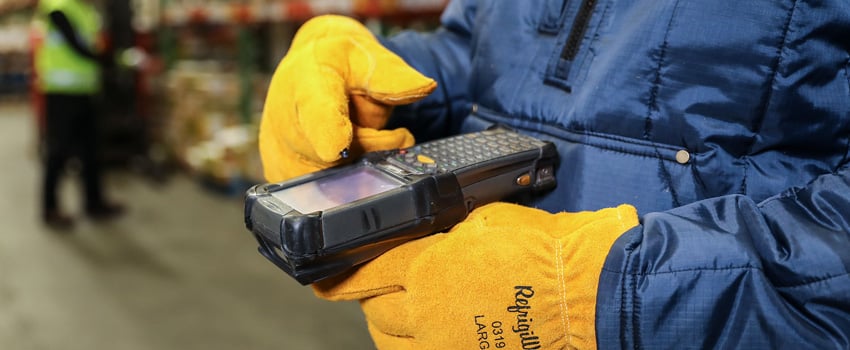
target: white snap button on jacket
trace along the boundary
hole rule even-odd
[[[685,164],[689,162],[690,158],[690,153],[686,150],[680,150],[676,153],[675,157],[677,162],[681,164]]]

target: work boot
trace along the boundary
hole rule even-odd
[[[89,217],[94,220],[98,221],[102,221],[114,219],[123,215],[125,211],[125,207],[121,204],[104,202],[96,205],[87,207],[86,212]]]
[[[54,230],[61,231],[65,231],[69,230],[73,228],[74,222],[72,218],[64,214],[57,210],[50,210],[45,213],[43,219],[45,224],[50,228]]]

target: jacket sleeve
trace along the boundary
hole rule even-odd
[[[600,348],[748,348],[771,349],[794,348],[829,349],[850,348],[850,186],[850,164],[832,173],[823,175],[805,187],[792,189],[758,204],[743,196],[727,196],[701,201],[666,212],[645,215],[640,226],[624,234],[611,249],[601,276],[597,304],[597,336]]]
[[[438,84],[437,90],[426,98],[413,104],[397,107],[387,128],[406,127],[411,130],[419,142],[454,134],[458,131],[460,123],[469,112],[468,85],[471,61],[470,45],[476,8],[475,0],[454,0],[448,4],[441,17],[441,27],[434,32],[426,33],[404,31],[390,38],[381,39],[383,44],[392,51],[399,55],[409,64],[424,74],[436,80]]]

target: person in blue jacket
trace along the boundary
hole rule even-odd
[[[385,97],[393,89],[427,96],[410,104],[395,107],[383,130],[405,127],[420,141],[482,129],[497,123],[556,143],[560,156],[557,189],[527,204],[547,213],[510,207],[475,209],[468,221],[449,232],[403,245],[348,275],[316,284],[317,295],[334,300],[360,300],[378,348],[464,348],[460,344],[490,348],[563,348],[581,346],[607,348],[783,348],[850,349],[850,11],[850,3],[843,0],[663,1],[543,0],[528,1],[454,0],[446,6],[439,29],[430,33],[405,32],[378,42],[437,85],[412,89],[396,79],[382,85],[377,51],[359,41],[357,29],[339,19],[318,18],[307,23],[274,77],[264,115],[261,142],[275,145],[261,148],[269,180],[281,180],[273,171],[287,167],[287,135],[280,121],[297,124],[311,148],[304,150],[292,145],[300,159],[320,159],[318,168],[335,163],[313,139],[304,111],[310,106],[309,72],[288,70],[300,60],[314,60],[329,68],[320,51],[337,32],[349,46],[348,64],[335,75],[343,86],[326,94],[342,94],[345,105],[330,107],[352,116],[353,124],[333,124],[349,130],[347,142],[357,142],[369,124],[358,121],[363,97],[384,108],[416,99]],[[591,231],[566,227],[562,220],[547,221],[566,212],[601,212],[624,203],[633,206],[640,220],[617,229],[599,224]],[[554,248],[558,258],[551,271],[526,248],[535,235],[551,236],[584,234],[580,242]],[[595,235],[611,241],[602,245],[601,266],[591,268],[559,257],[592,249]],[[590,332],[577,331],[581,316],[570,310],[588,310]],[[502,275],[488,273],[521,264],[524,255],[532,262]],[[572,302],[570,293],[577,293],[592,299],[589,305]],[[358,67],[369,67],[365,79],[351,78]],[[299,50],[307,46],[314,55],[304,59]],[[531,276],[527,289],[522,282],[523,274]],[[626,221],[621,206],[614,216]],[[516,249],[525,253],[501,259]],[[506,285],[508,292],[488,292]]]

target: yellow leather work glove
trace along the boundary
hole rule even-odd
[[[408,65],[399,57],[382,46],[362,24],[353,19],[341,16],[327,15],[311,19],[299,29],[287,54],[281,61],[272,77],[264,106],[259,135],[260,152],[267,181],[276,182],[339,164],[342,150],[348,150],[353,158],[368,151],[408,147],[414,143],[413,137],[406,129],[378,130],[385,126],[392,106],[410,103],[427,96],[436,86],[436,82],[424,76]]]
[[[551,214],[541,210],[505,203],[493,203],[474,210],[467,219],[447,232],[412,241],[391,250],[351,272],[312,284],[318,297],[333,300],[360,300],[374,344],[380,349],[537,349],[596,348],[595,311],[598,281],[603,263],[612,244],[622,233],[638,224],[636,210],[628,205],[591,212]]]

